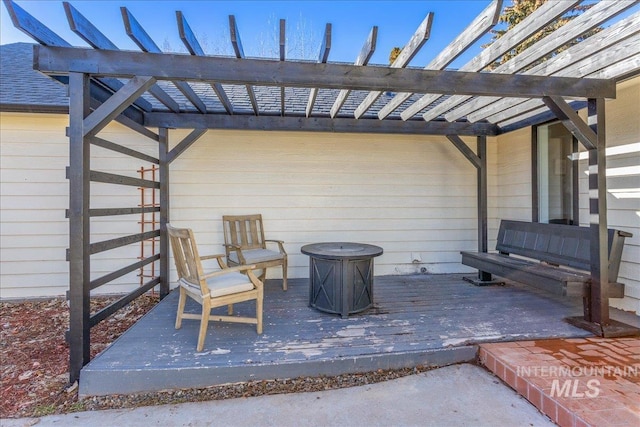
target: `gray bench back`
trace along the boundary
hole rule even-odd
[[[500,226],[496,248],[499,252],[519,255],[559,265],[567,266],[583,270],[590,271],[590,228],[567,225],[524,222],[520,221],[502,220]],[[625,237],[631,237],[629,233],[609,228],[608,233],[609,267],[609,281],[616,282]]]

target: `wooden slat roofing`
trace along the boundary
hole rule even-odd
[[[230,40],[234,49],[234,57],[206,56],[183,13],[176,11],[177,30],[190,55],[162,52],[129,10],[121,8],[125,30],[141,51],[120,51],[97,26],[90,22],[71,4],[63,2],[70,26],[92,49],[73,47],[11,0],[3,0],[16,26],[41,44],[34,51],[34,68],[65,82],[69,72],[90,73],[93,79],[92,94],[98,105],[120,90],[122,99],[134,95],[132,104],[122,113],[139,125],[155,127],[330,131],[459,135],[494,135],[556,117],[549,105],[569,103],[575,109],[584,106],[587,98],[614,98],[617,81],[640,73],[640,9],[636,0],[602,1],[496,69],[488,69],[500,57],[577,5],[580,1],[549,1],[458,70],[447,70],[447,66],[496,25],[502,6],[502,0],[492,0],[474,21],[423,69],[409,66],[411,59],[429,39],[433,14],[428,13],[394,63],[389,66],[374,66],[367,64],[376,45],[377,27],[373,27],[354,64],[330,63],[331,25],[327,24],[317,62],[285,59],[284,39],[285,21],[280,22],[280,54],[278,58],[246,58],[240,37],[241,24],[230,15]],[[604,27],[602,31],[540,63],[541,59],[596,27]],[[631,15],[608,26],[610,20],[631,8]],[[143,87],[130,82],[148,77]]]

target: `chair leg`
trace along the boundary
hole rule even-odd
[[[257,329],[257,333],[262,335],[263,329],[263,293],[263,288],[259,288],[258,294],[258,298],[256,300],[256,307]]]
[[[286,291],[287,289],[287,259],[285,258],[283,262],[283,267],[282,265],[283,271],[283,282],[282,287],[283,285],[283,291]]]
[[[179,329],[181,328],[182,318],[183,315],[186,302],[186,294],[185,290],[181,287],[180,286],[179,293],[179,299],[177,312],[176,316],[175,329]]]
[[[207,330],[209,322],[211,307],[209,299],[208,298],[203,300],[202,307],[201,322],[199,332],[197,348],[197,351],[200,352],[203,350]]]
[[[227,312],[229,316],[233,315],[233,304],[229,304],[227,310]]]

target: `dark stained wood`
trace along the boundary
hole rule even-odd
[[[86,139],[93,145],[97,146],[116,152],[132,157],[151,163],[155,164],[159,164],[159,159],[153,157],[148,155],[121,145],[111,142],[99,137],[93,136]]]
[[[178,26],[179,35],[191,55],[202,56],[206,56],[196,37],[181,11],[176,11],[176,15]],[[215,82],[210,84],[225,109],[229,114],[233,114],[233,108],[229,99],[225,91],[220,83],[215,83]]]
[[[372,29],[359,54],[355,61],[354,66],[365,66],[373,54],[376,48],[378,27],[373,25]],[[342,107],[350,92],[348,89],[342,89],[336,98],[330,111],[330,115],[333,119]]]
[[[117,270],[95,279],[90,282],[90,289],[92,290],[97,288],[127,274],[135,271],[147,265],[160,259],[160,254],[156,254],[142,260]]]
[[[90,46],[94,47],[98,45],[106,46],[105,49],[119,50],[118,48],[89,21],[67,2],[63,2],[63,4],[71,30],[87,42]],[[119,80],[111,78],[101,80],[105,83],[114,91],[120,90],[123,85]],[[152,111],[152,105],[147,101],[142,98],[138,98],[135,102],[137,106],[145,111]]]
[[[98,312],[90,317],[90,323],[91,327],[96,325],[108,317],[127,305],[132,301],[152,289],[159,284],[160,280],[159,278],[154,278],[138,288]]]
[[[114,249],[134,243],[138,243],[142,241],[154,238],[160,236],[160,229],[136,234],[99,242],[96,242],[89,245],[89,251],[92,255],[109,250]]]
[[[611,70],[599,77],[616,79],[618,75],[623,75],[630,70],[637,69],[639,65],[632,60],[627,63],[620,64],[624,58],[631,57],[636,53],[638,44],[637,35],[640,31],[640,11],[631,16],[621,20],[591,37],[589,43],[578,43],[554,57],[526,71],[525,74],[549,75],[572,75],[582,77],[590,73]],[[510,117],[519,115],[525,110],[517,109],[518,104],[526,104],[525,100],[506,99],[502,100],[497,97],[488,97],[489,104],[485,106],[477,105],[474,110],[466,116],[469,121],[477,121],[485,118],[493,122],[501,122]],[[610,64],[616,64],[616,68],[611,69]],[[618,64],[623,65],[618,70]]]
[[[285,50],[286,36],[285,29],[286,27],[284,19],[280,19],[280,24],[279,55],[280,61],[285,61]],[[280,89],[281,111],[281,115],[284,116],[285,114],[285,88],[283,85]]]
[[[203,135],[206,133],[207,129],[195,129],[180,142],[168,153],[167,158],[167,163],[171,163],[178,157],[188,148],[194,143]]]
[[[161,208],[157,207],[137,207],[135,208],[92,208],[89,212],[91,217],[107,216],[124,215],[129,215],[145,213],[159,212]]]
[[[236,58],[241,59],[245,57],[238,29],[236,20],[234,15],[229,15],[229,25],[231,42],[233,47]],[[254,115],[259,115],[259,110],[256,99],[254,91],[252,85],[245,85],[250,102],[254,111]]]
[[[588,310],[589,314],[585,319],[602,327],[608,325],[610,320],[608,295],[609,279],[608,271],[610,262],[609,257],[607,233],[607,212],[606,149],[605,100],[590,98],[588,102],[589,129],[597,134],[594,146],[589,149],[589,204],[591,245],[590,250],[591,290],[588,302],[589,306]]]
[[[260,85],[327,88],[334,89],[420,92],[426,89],[443,94],[459,94],[540,98],[544,96],[557,96],[576,97],[595,96],[609,98],[615,98],[615,82],[610,80],[547,76],[515,75],[452,71],[406,69],[390,69],[386,67],[366,67],[342,64],[323,64],[269,60],[237,59],[218,57],[199,57],[171,54],[157,54],[138,52],[82,50],[70,48],[35,46],[34,67],[47,74],[66,73],[72,68],[80,72],[121,77],[152,75],[159,80],[179,79],[183,80],[216,81],[232,84],[250,83]]]
[[[64,46],[71,47],[71,45],[19,6],[13,0],[3,0],[4,3],[14,26],[41,44],[51,46]]]
[[[170,186],[170,171],[168,158],[169,152],[169,130],[165,127],[160,127],[159,132],[158,151],[160,163],[158,169],[160,185],[159,193],[160,211],[159,225],[161,234],[159,247],[160,257],[159,267],[160,289],[160,298],[163,299],[169,294],[170,287],[169,280],[170,276],[169,265],[169,240],[166,226],[169,222],[170,218],[170,196],[169,192]]]
[[[126,176],[92,170],[90,173],[90,180],[93,182],[98,182],[122,185],[134,186],[138,187],[149,188],[159,188],[160,186],[159,182]]]
[[[482,70],[507,52],[514,48],[561,15],[563,14],[580,2],[572,0],[571,1],[555,2],[546,2],[541,6],[502,36],[460,68],[460,71],[468,71],[477,72]],[[402,112],[402,118],[406,120],[412,117],[424,108],[440,98],[439,92],[435,91],[422,97],[422,98]],[[439,110],[432,114],[428,111],[423,114],[424,120],[431,120],[444,111]]]
[[[121,7],[121,12],[127,35],[136,43],[143,52],[158,53],[163,53],[131,13],[126,7]],[[178,80],[172,80],[172,82],[196,108],[198,110],[202,113],[208,112],[206,106],[189,85],[186,82]]]
[[[550,53],[601,24],[610,18],[633,6],[635,2],[609,2],[605,1],[594,4],[590,9],[564,25],[554,32],[553,37],[546,37],[535,44],[534,48],[527,49],[495,69],[494,72],[507,73],[514,73],[525,69]],[[454,121],[486,106],[500,98],[482,98],[466,103],[444,116],[449,121]],[[448,105],[449,110],[455,106]]]
[[[502,0],[493,0],[472,22],[468,27],[464,30],[427,65],[424,69],[442,70],[472,45],[482,36],[497,24],[502,6]],[[404,92],[396,94],[393,99],[386,104],[378,113],[378,117],[382,120],[395,110],[413,94]]]
[[[173,292],[146,316],[84,369],[79,394],[117,394],[172,388],[204,387],[216,384],[373,371],[383,369],[431,365],[441,366],[476,359],[476,344],[483,342],[590,336],[589,332],[570,326],[562,318],[581,313],[580,303],[574,299],[564,299],[512,282],[500,287],[475,287],[463,281],[461,275],[417,275],[413,276],[378,276],[374,278],[375,293],[374,308],[344,320],[336,315],[325,314],[308,307],[309,289],[308,279],[292,279],[286,293],[280,290],[279,281],[267,281],[265,288],[264,335],[257,336],[254,330],[243,325],[216,323],[210,326],[203,353],[192,351],[198,332],[198,322],[185,322],[178,332],[174,328],[178,292]],[[240,314],[253,312],[255,306],[251,302],[233,305]],[[188,304],[187,310],[197,310],[196,304]]]
[[[71,30],[91,46],[95,49],[118,50],[120,49],[113,43],[76,9],[67,2],[63,2],[63,4]],[[179,105],[163,90],[157,86],[153,86],[148,90],[152,95],[171,110],[175,112],[179,112]],[[145,111],[151,111],[151,104],[141,98],[136,101],[136,105],[141,105]],[[111,83],[114,91],[121,88],[122,83],[114,79]]]
[[[325,29],[322,45],[321,45],[319,54],[318,63],[326,63],[327,61],[331,46],[331,24],[327,22]],[[309,117],[311,115],[315,101],[317,96],[318,90],[317,88],[311,88],[310,91],[306,109],[306,117]]]
[[[598,138],[596,134],[562,98],[557,96],[549,96],[543,98],[543,101],[547,106],[573,135],[589,150],[594,149],[597,145]]]
[[[83,124],[85,136],[93,136],[105,127],[131,105],[131,103],[148,89],[157,82],[155,78],[147,76],[137,76],[132,79],[88,116]]]
[[[71,384],[79,379],[81,369],[90,359],[90,290],[88,285],[90,281],[91,269],[89,246],[90,242],[90,221],[89,212],[90,190],[90,144],[86,144],[84,138],[83,123],[90,110],[90,82],[87,74],[69,73],[69,97],[70,101],[69,126],[69,219],[69,285],[70,325],[68,337],[70,350],[69,361],[69,378]]]
[[[474,167],[480,168],[482,164],[480,157],[474,153],[462,139],[457,135],[446,135],[447,139],[452,142],[457,149],[471,162]]]
[[[429,38],[434,14],[430,11],[410,39],[390,66],[390,68],[405,68]],[[382,93],[378,91],[374,91],[369,93],[365,99],[361,103],[354,111],[354,118],[360,118],[369,109]]]
[[[279,130],[325,132],[408,134],[418,134],[447,135],[453,132],[458,135],[496,135],[499,129],[493,124],[481,123],[469,123],[459,122],[453,123],[432,121],[432,122],[390,120],[337,118],[333,119],[326,117],[290,117],[237,115],[231,116],[219,114],[200,115],[196,114],[152,113],[145,116],[147,126],[165,126],[171,128],[189,128],[256,130]]]

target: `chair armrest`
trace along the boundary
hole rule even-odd
[[[224,258],[227,256],[224,254],[213,254],[215,255],[211,255],[201,256],[200,259],[203,260],[207,260],[217,258]]]
[[[247,270],[251,270],[256,268],[256,265],[241,265],[243,266],[239,266],[228,268],[224,268],[221,270],[207,274],[203,275],[202,278],[205,279],[224,275],[229,273],[236,272],[242,272]]]
[[[246,260],[242,252],[241,246],[232,244],[228,244],[226,243],[222,245],[229,251],[234,251],[238,254],[238,258],[241,264],[246,264]]]
[[[285,255],[287,254],[285,250],[283,245],[284,243],[285,242],[281,240],[265,239],[265,242],[270,242],[277,243],[279,250],[281,254]]]
[[[224,258],[226,258],[226,254],[217,254],[213,255],[202,256],[199,258],[203,261],[205,260],[216,259],[220,268],[224,269],[228,268],[227,264],[224,262]]]

